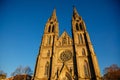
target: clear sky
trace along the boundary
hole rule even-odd
[[[104,68],[111,65],[112,64],[116,64],[120,66],[120,34],[120,4],[119,0],[0,0],[0,70],[2,70],[7,73],[9,78],[10,75],[16,68],[17,67],[21,65],[24,66],[30,66],[33,71],[34,69],[37,55],[38,55],[39,48],[44,29],[44,27],[48,19],[51,15],[54,8],[56,8],[57,16],[59,24],[60,34],[65,30],[67,31],[70,36],[71,34],[71,21],[73,10],[73,5],[76,7],[79,14],[82,17],[86,24],[87,30],[89,33],[95,52],[97,56],[101,72],[102,75],[103,73]]]

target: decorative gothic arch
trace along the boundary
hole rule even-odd
[[[49,33],[51,30],[51,25],[49,25],[48,30]]]
[[[52,32],[54,32],[54,24],[52,27]]]
[[[48,36],[47,42],[49,46],[51,43],[51,36]]]
[[[49,74],[49,66],[50,68],[48,60],[45,65],[45,73],[44,73],[48,78]]]
[[[82,44],[83,42],[82,34],[78,34],[78,40],[79,44]]]
[[[79,30],[79,26],[77,22],[76,24],[76,30],[78,31]]]
[[[86,60],[84,62],[84,73],[85,77],[89,77],[90,76],[88,64]]]
[[[80,30],[83,30],[83,24],[81,23],[79,24]]]
[[[86,49],[82,48],[82,56],[85,56],[86,54],[85,50]]]

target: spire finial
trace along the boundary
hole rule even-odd
[[[51,19],[56,19],[57,21],[56,11],[55,7],[51,16]]]
[[[79,16],[79,15],[75,6],[73,4],[73,15],[75,15]]]
[[[56,16],[56,9],[54,8],[52,15],[52,16]]]

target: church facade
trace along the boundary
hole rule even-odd
[[[35,69],[34,73],[33,80],[101,80],[100,70],[99,68],[97,59],[88,33],[86,29],[86,27],[84,21],[83,22],[81,15],[80,17],[77,11],[75,7],[73,10],[72,21],[72,37],[69,36],[65,30],[59,38],[59,30],[57,18],[55,8],[51,16],[48,20],[45,26],[44,34],[43,35],[41,44],[37,58]]]

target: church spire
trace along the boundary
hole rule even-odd
[[[79,16],[79,15],[76,8],[75,7],[74,5],[73,8],[73,17],[74,15]]]
[[[76,8],[75,7],[74,5],[73,8],[73,17],[79,17],[79,15]]]
[[[58,29],[58,21],[57,20],[56,9],[54,9],[50,17],[49,17],[45,27],[45,31],[43,32],[48,33],[56,33],[58,35],[59,30]]]
[[[50,18],[50,20],[54,20],[57,21],[56,10],[57,9],[54,9],[52,14]]]
[[[46,23],[43,36],[41,41],[41,45],[39,51],[39,52],[36,63],[34,75],[32,80],[86,80],[84,79],[91,80],[102,80],[98,78],[101,78],[98,65],[96,56],[93,49],[92,44],[90,41],[89,35],[88,35],[85,24],[81,17],[78,13],[75,7],[74,6],[72,20],[72,38],[65,32],[64,31],[60,38],[59,35],[59,29],[56,12],[56,9],[54,9],[47,22]]]

